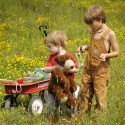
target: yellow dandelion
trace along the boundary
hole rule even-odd
[[[66,121],[66,118],[61,119],[64,121]]]
[[[3,94],[4,93],[0,92],[0,96],[3,95]]]

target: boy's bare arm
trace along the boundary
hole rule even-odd
[[[112,51],[112,52],[107,54],[106,57],[106,58],[110,58],[118,56],[120,52],[119,48],[116,37],[115,33],[112,31],[111,31],[109,35],[109,44],[111,45]]]
[[[60,66],[58,65],[54,65],[56,66],[45,67],[44,71],[47,73],[51,73],[52,71],[58,67]]]
[[[65,68],[58,65],[54,65],[56,66],[46,67],[45,67],[44,71],[47,73],[51,73],[54,69],[59,68],[60,68],[64,71],[71,73],[77,73],[79,70],[77,68],[73,68],[73,69],[67,71]]]
[[[64,70],[64,68],[57,64],[57,65],[52,66],[48,67],[45,67],[44,71],[47,73],[51,73],[54,69],[59,68],[63,70]]]
[[[102,53],[100,56],[101,60],[101,61],[105,61],[106,58],[110,58],[117,57],[118,56],[120,52],[119,48],[116,37],[115,33],[112,31],[109,33],[109,46],[111,46],[112,50],[113,51],[107,54]]]
[[[47,73],[51,73],[55,68],[55,66],[50,66],[52,67],[45,67],[44,71]]]

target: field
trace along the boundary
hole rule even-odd
[[[49,54],[46,47],[43,42],[45,37],[42,31],[39,31],[39,26],[42,24],[48,24],[47,34],[48,33],[54,30],[59,30],[63,31],[67,34],[68,40],[66,46],[66,50],[70,52],[76,56],[75,53],[78,47],[85,44],[88,45],[89,43],[89,27],[84,22],[84,15],[85,11],[89,6],[96,5],[101,6],[105,11],[107,19],[107,24],[116,34],[118,42],[120,49],[120,56],[111,60],[111,77],[108,86],[108,109],[107,114],[99,114],[93,111],[92,107],[91,115],[86,117],[79,117],[77,123],[72,119],[67,119],[60,116],[56,124],[59,125],[97,125],[125,125],[125,76],[125,37],[125,18],[124,14],[125,10],[125,1],[123,0],[66,0],[4,0],[0,0],[0,79],[15,79],[23,77],[25,73],[29,71],[34,71],[38,67],[44,67]],[[5,111],[4,108],[0,108],[0,125],[45,125],[45,109],[40,116],[34,116],[29,113],[24,105],[28,105],[28,96],[21,95],[18,100],[19,104],[18,108],[12,108],[11,111]],[[5,95],[4,88],[0,84],[0,106],[3,102],[3,98]],[[76,80],[79,84],[81,82],[82,70],[81,68],[79,72],[76,76]],[[85,55],[87,54],[82,54],[83,60],[85,60]]]

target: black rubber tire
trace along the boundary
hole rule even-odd
[[[43,102],[43,103],[47,103],[48,99],[47,100],[48,94],[48,90],[44,90],[39,92],[39,96],[40,96]]]
[[[11,106],[12,99],[10,98],[12,97],[8,97],[5,101],[5,105],[4,106],[6,110],[10,110]]]
[[[38,96],[33,96],[30,100],[28,109],[29,109],[30,112],[35,115],[40,115],[42,113],[43,109],[43,103],[40,97]]]
[[[44,94],[44,92],[45,90],[39,92],[39,98],[40,96],[43,102],[44,103],[45,103]]]
[[[48,100],[48,90],[45,90],[44,93],[44,98],[46,104]]]

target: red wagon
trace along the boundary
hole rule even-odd
[[[7,94],[4,99],[5,100],[5,104],[4,105],[5,109],[9,110],[13,105],[17,105],[17,100],[16,102],[17,97],[21,94],[26,95],[27,93],[30,97],[29,106],[29,112],[30,110],[33,114],[37,115],[35,114],[41,114],[43,109],[43,101],[41,97],[43,94],[43,98],[45,95],[45,91],[47,94],[47,91],[46,91],[48,88],[49,79],[45,79],[47,80],[43,80],[32,83],[26,84],[18,84],[18,83],[14,81],[4,80],[2,81],[2,85],[3,85],[5,89],[5,93]],[[39,96],[32,96],[33,93],[37,93],[35,92],[39,92]]]

